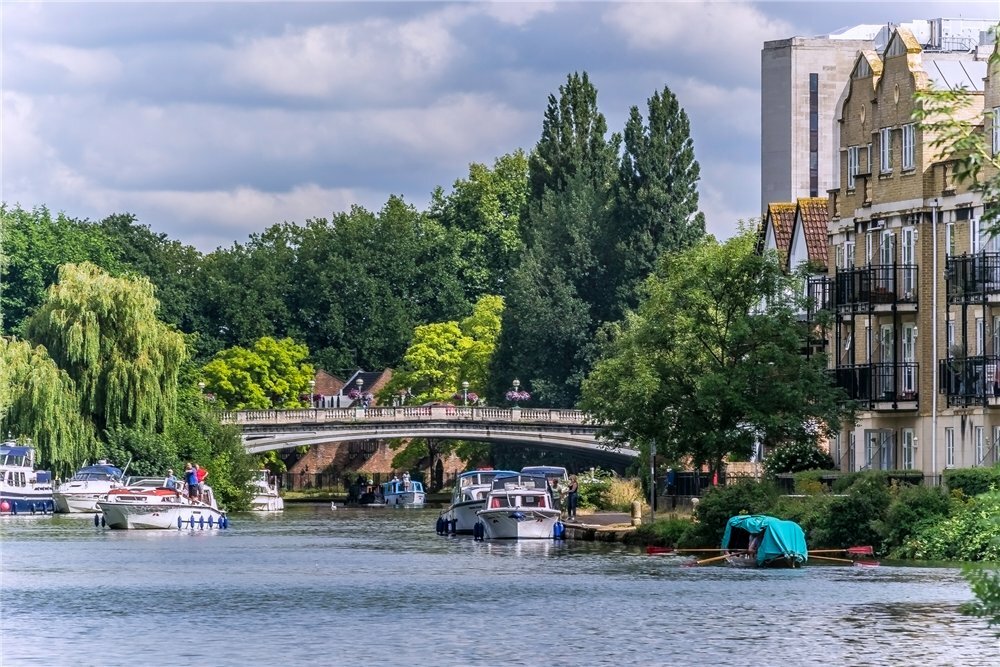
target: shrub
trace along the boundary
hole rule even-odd
[[[994,561],[1000,560],[1000,542],[997,538],[998,531],[996,518],[1000,513],[1000,490],[976,496],[953,507],[950,516],[942,521],[926,523],[897,550],[898,555],[915,559],[934,560]]]
[[[918,486],[904,486],[899,488],[888,510],[882,532],[885,536],[885,549],[890,552],[902,546],[905,541],[925,527],[938,522],[949,514],[950,508],[949,498],[941,488]]]
[[[606,492],[603,497],[605,504],[600,508],[614,511],[627,512],[631,510],[632,503],[637,500],[643,501],[643,493],[638,481],[633,479],[629,480],[618,478],[612,478],[609,483]]]
[[[793,473],[808,470],[833,470],[836,466],[829,454],[822,450],[814,443],[803,441],[799,441],[781,445],[774,449],[763,461],[763,466],[766,474],[771,477],[785,473]]]
[[[845,497],[838,497],[831,503],[829,517],[825,527],[816,537],[815,544],[830,547],[846,547],[856,545],[880,545],[883,537],[880,531],[891,501],[891,497],[884,476],[876,474],[865,474],[859,476]]]
[[[828,525],[830,510],[835,498],[827,493],[799,498],[784,496],[779,498],[772,512],[775,516],[797,522],[805,530],[807,545],[811,548],[817,548],[829,545],[825,540],[824,535],[828,533]]]
[[[995,466],[991,468],[969,468],[946,470],[944,474],[944,480],[949,490],[959,490],[966,496],[973,496],[988,492],[992,489],[1000,488],[1000,466]]]
[[[578,507],[588,509],[606,509],[609,505],[608,495],[614,475],[610,472],[596,469],[592,475],[578,476],[579,490]]]
[[[795,493],[810,495],[826,492],[832,485],[835,480],[840,476],[838,472],[827,470],[809,470],[797,472],[792,475],[794,482]]]
[[[731,517],[742,513],[753,514],[770,514],[778,498],[779,494],[777,487],[770,481],[758,482],[751,480],[745,480],[736,484],[712,488],[701,498],[695,513],[697,520],[681,539],[682,546],[700,547],[719,544],[727,521]]]

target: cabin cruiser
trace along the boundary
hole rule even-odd
[[[202,484],[200,500],[189,498],[178,489],[163,487],[164,477],[152,478],[130,478],[128,486],[110,490],[105,499],[98,501],[98,506],[103,514],[102,523],[113,529],[138,529],[227,528],[228,522],[225,512],[217,507],[212,487]]]
[[[412,507],[423,507],[425,500],[425,492],[421,482],[407,479],[401,480],[395,479],[380,485],[380,495],[384,504],[389,506]]]
[[[485,501],[485,507],[477,512],[484,539],[553,539],[561,534],[560,511],[554,508],[546,477],[516,474],[496,477]]]
[[[497,470],[490,468],[481,468],[461,473],[457,478],[454,486],[450,505],[439,519],[439,532],[447,532],[459,534],[472,534],[475,526],[479,519],[477,512],[484,508],[486,496],[492,487],[492,482],[497,476],[516,475],[515,471]]]
[[[96,464],[84,466],[74,474],[72,478],[58,486],[53,495],[56,512],[65,513],[91,513],[99,511],[97,504],[110,490],[124,486],[124,474],[123,470],[109,464],[104,460],[100,460]]]
[[[251,485],[253,496],[251,503],[251,509],[254,511],[280,511],[284,509],[284,503],[282,498],[279,493],[275,479],[268,470],[259,470],[256,478],[251,481]]]
[[[29,445],[20,445],[10,439],[0,444],[0,514],[25,514],[50,513],[54,511],[54,507],[51,471],[34,470],[35,458],[35,449]]]

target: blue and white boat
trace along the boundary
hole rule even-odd
[[[424,506],[426,495],[422,483],[414,480],[394,480],[381,484],[380,493],[383,504],[389,506],[412,507],[420,508]]]
[[[439,517],[439,532],[448,532],[458,534],[472,534],[479,519],[477,512],[484,508],[486,496],[491,489],[493,480],[498,476],[516,475],[516,471],[498,470],[490,468],[481,468],[461,473],[456,480],[453,490],[450,507]]]
[[[482,529],[482,536],[486,539],[552,539],[561,537],[561,511],[554,508],[546,477],[516,474],[496,477],[485,502],[485,507],[477,512]]]
[[[12,440],[0,444],[0,514],[25,514],[50,513],[54,511],[52,476],[49,471],[35,470],[35,449],[29,445],[19,445]]]
[[[96,503],[105,497],[113,489],[125,486],[124,471],[103,460],[99,460],[96,464],[84,466],[74,474],[72,478],[57,487],[53,495],[56,513],[92,513],[100,511]]]

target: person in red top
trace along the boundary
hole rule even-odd
[[[203,486],[204,480],[207,475],[207,470],[201,467],[196,463],[194,464],[195,472],[198,484],[198,499],[200,500],[203,495]]]

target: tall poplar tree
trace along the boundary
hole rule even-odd
[[[183,336],[157,319],[158,303],[153,294],[153,285],[145,278],[114,278],[90,263],[62,265],[59,270],[57,283],[50,287],[46,301],[28,321],[25,331],[28,339],[45,347],[53,360],[74,382],[79,396],[82,413],[91,419],[98,433],[119,426],[160,433],[175,409],[178,371],[187,354]]]
[[[606,229],[608,308],[601,313],[605,320],[618,321],[627,309],[634,309],[638,304],[638,290],[643,280],[653,272],[658,257],[664,252],[688,248],[701,239],[705,232],[704,215],[699,211],[697,186],[700,176],[700,167],[695,157],[688,116],[670,89],[665,87],[647,101],[649,123],[645,123],[637,107],[632,107],[624,132],[624,150],[620,164],[614,225]]]

